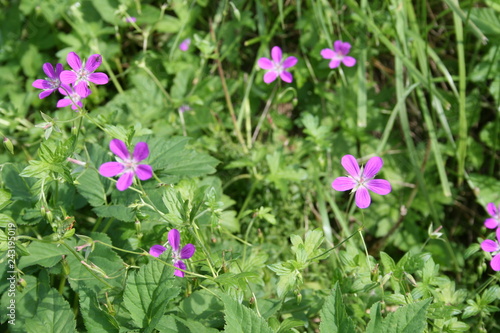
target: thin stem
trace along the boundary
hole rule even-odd
[[[268,113],[278,87],[276,84],[268,100],[267,101],[263,112],[256,127],[252,137],[252,145],[256,141],[262,125],[264,120],[266,117]]]
[[[222,86],[226,101],[226,103],[230,113],[236,135],[243,149],[244,153],[248,153],[248,149],[246,145],[238,124],[233,106],[228,88],[226,83],[218,49],[217,42],[211,19],[209,23],[210,29],[210,34],[215,44],[215,61],[216,61],[219,74],[221,81]]]

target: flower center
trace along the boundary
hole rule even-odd
[[[135,171],[137,167],[137,163],[133,158],[131,159],[126,159],[123,161],[123,165],[125,169],[124,172]]]
[[[77,79],[75,83],[75,85],[82,81],[88,82],[88,78],[89,72],[83,67],[74,73],[78,74],[77,75]]]

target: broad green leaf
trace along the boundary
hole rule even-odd
[[[187,318],[189,318],[210,327],[220,327],[224,325],[223,316],[223,305],[220,300],[220,299],[210,292],[202,289],[194,292],[186,298],[180,303],[180,308]]]
[[[343,303],[341,290],[340,289],[338,281],[334,287],[330,296],[328,296],[326,300],[320,313],[321,318],[320,331],[323,333],[348,333],[355,332],[352,320],[347,315],[344,303]]]
[[[385,319],[381,319],[379,302],[371,308],[371,321],[367,327],[367,332],[370,333],[382,332],[387,333],[423,333],[426,326],[427,313],[427,309],[432,299],[429,298],[424,300],[401,307],[397,311],[390,313]]]
[[[377,303],[373,304],[370,310],[370,319],[371,319],[367,326],[366,331],[366,333],[375,333],[384,332],[384,328],[383,319],[381,315],[380,304],[380,302],[375,302]]]
[[[98,216],[103,217],[112,217],[118,220],[126,222],[133,222],[135,218],[134,212],[132,208],[121,205],[112,205],[108,206],[102,206],[96,207],[92,209]]]
[[[156,260],[152,260],[146,265],[141,267],[139,271],[133,274],[129,275],[124,294],[124,303],[135,323],[144,332],[152,332],[159,321],[163,316],[167,305],[170,300],[178,295],[180,291],[179,283],[181,278],[173,276],[173,268],[162,263]]]
[[[21,269],[37,264],[47,268],[51,267],[55,265],[61,260],[63,255],[68,255],[69,251],[64,247],[60,245],[56,244],[46,243],[35,241],[33,241],[27,248],[30,254],[29,256],[23,256],[19,261],[18,267]]]
[[[0,189],[0,209],[2,209],[11,202],[10,201],[10,200],[12,196],[10,192],[4,189]]]
[[[9,223],[15,223],[14,219],[10,216],[4,214],[0,214],[0,226],[1,228],[5,228],[7,227]]]
[[[89,290],[82,288],[79,294],[80,305],[82,317],[83,317],[85,326],[88,332],[101,332],[105,333],[110,332],[119,332],[119,325],[114,317],[107,312],[105,307],[100,304],[95,293]]]
[[[99,177],[102,177],[95,170],[91,169],[86,169],[78,178],[78,184],[75,185],[78,191],[89,203],[91,205],[95,207],[105,205],[106,203],[106,196],[104,188],[101,182]]]
[[[220,293],[220,295],[225,307],[225,319],[226,323],[224,332],[231,333],[273,333],[273,331],[262,317],[258,316],[257,312],[239,303],[226,294]]]
[[[220,161],[204,153],[201,153],[191,149],[185,148],[191,138],[183,137],[175,137],[169,140],[157,139],[149,141],[151,155],[148,159],[148,163],[152,166],[154,170],[162,174],[173,175],[197,177],[213,173],[216,171],[215,167]]]
[[[20,173],[24,166],[19,164],[6,164],[2,169],[2,179],[8,189],[10,189],[12,195],[12,199],[15,200],[32,201],[32,195],[30,190],[33,185],[34,180],[27,178],[21,177]]]
[[[34,276],[26,275],[22,277],[25,281],[26,285],[22,290],[15,289],[15,309],[16,307],[15,325],[10,325],[11,332],[16,332],[25,333],[25,319],[35,316],[38,297],[38,289],[37,280]],[[0,322],[5,322],[11,319],[7,315],[10,310],[7,308],[11,305],[12,294],[8,285],[5,285],[7,289],[5,291],[1,289],[2,295],[0,303]],[[6,275],[1,274],[6,278],[12,277],[10,273]],[[2,265],[5,267],[8,265]]]
[[[26,319],[26,332],[29,333],[51,332],[58,333],[67,333],[76,332],[76,321],[73,313],[68,303],[55,289],[51,289],[46,296],[38,301],[36,315],[32,318]]]

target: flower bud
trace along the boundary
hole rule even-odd
[[[12,142],[9,138],[5,137],[4,136],[3,143],[4,145],[8,151],[12,154],[14,154],[13,146]]]

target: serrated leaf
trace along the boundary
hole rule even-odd
[[[366,331],[366,333],[376,333],[383,332],[384,328],[383,319],[381,315],[380,302],[375,302],[370,309],[370,317],[371,319],[367,326]]]
[[[337,282],[334,287],[330,296],[327,297],[320,314],[321,317],[320,332],[325,333],[348,333],[355,332],[353,323],[351,319],[347,315],[345,307],[342,298],[342,294],[338,282]]]
[[[262,317],[259,317],[255,311],[248,308],[232,299],[229,295],[219,293],[225,307],[225,319],[226,323],[224,332],[231,333],[274,333],[273,331]]]
[[[102,206],[96,207],[92,209],[98,216],[103,217],[112,217],[118,220],[126,222],[132,222],[135,220],[135,216],[134,212],[132,208],[121,205],[111,205],[109,206]]]
[[[13,201],[14,200],[32,201],[31,189],[33,185],[34,181],[30,179],[19,176],[21,171],[24,167],[24,165],[16,164],[6,164],[2,169],[2,179],[6,186],[11,192]]]
[[[83,287],[79,294],[79,298],[82,317],[83,317],[85,326],[88,332],[100,332],[104,333],[113,332],[119,332],[119,325],[114,317],[107,312],[102,309],[97,299],[97,295],[93,292],[84,288]]]
[[[430,298],[424,300],[401,307],[395,312],[389,314],[386,318],[382,320],[382,326],[377,322],[374,327],[378,330],[371,332],[398,333],[419,333],[423,332],[426,326],[427,313],[427,309],[432,299]],[[379,321],[378,316],[376,321]]]
[[[0,189],[0,209],[2,209],[6,206],[12,201],[10,200],[12,196],[10,192],[4,189]]]
[[[141,267],[139,271],[129,276],[127,280],[127,285],[124,294],[124,304],[129,311],[134,322],[139,328],[144,328],[143,332],[151,332],[162,317],[168,302],[179,294],[180,290],[178,282],[179,277],[174,277],[173,272],[173,268],[165,265],[155,260],[151,260],[147,265]]]
[[[19,261],[18,267],[21,269],[37,264],[47,268],[51,267],[55,265],[61,260],[63,255],[68,255],[69,251],[64,247],[60,245],[35,241],[33,241],[27,248],[30,254],[29,256],[23,256]]]
[[[214,173],[216,171],[215,166],[220,162],[207,154],[198,152],[194,150],[185,148],[191,138],[183,137],[176,137],[169,140],[159,139],[152,140],[149,144],[151,154],[148,160],[153,169],[163,174],[196,177]]]
[[[76,321],[68,303],[55,289],[51,289],[43,299],[39,300],[35,317],[26,320],[26,331],[29,333],[51,332],[58,333],[67,333],[76,332]]]
[[[96,207],[105,205],[106,201],[106,196],[104,188],[101,182],[99,177],[102,177],[95,170],[91,169],[86,169],[78,178],[78,184],[75,185],[79,193],[88,201],[90,205]]]

